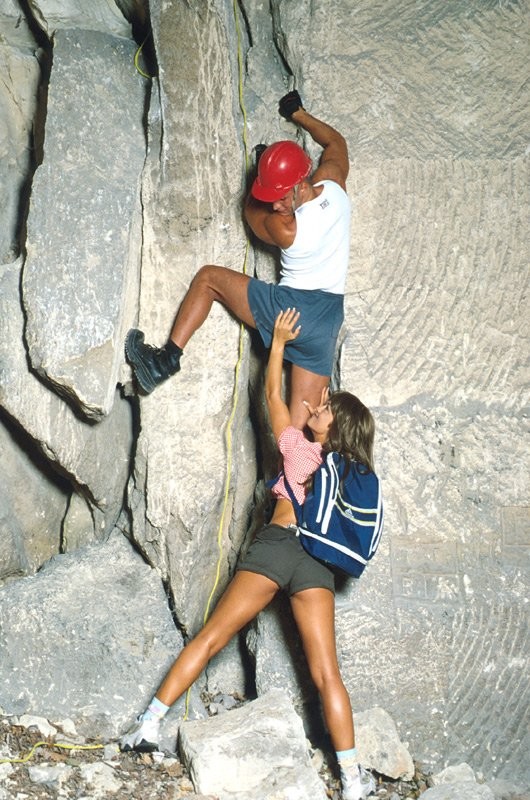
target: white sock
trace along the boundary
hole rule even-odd
[[[159,719],[159,720],[163,719],[170,707],[164,704],[155,696],[151,701],[149,705],[142,715],[142,719],[145,721],[155,718]]]
[[[339,767],[348,768],[358,765],[358,757],[357,750],[355,747],[350,749],[341,751],[336,751],[336,755]]]

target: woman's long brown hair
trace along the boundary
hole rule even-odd
[[[330,426],[327,442],[323,445],[323,453],[336,451],[346,458],[348,462],[356,461],[364,466],[370,472],[374,472],[373,455],[373,450],[375,430],[375,422],[369,409],[353,394],[343,391],[338,391],[330,395],[330,407],[334,418]]]

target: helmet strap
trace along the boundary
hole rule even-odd
[[[294,215],[294,213],[296,209],[296,203],[300,184],[298,182],[293,188],[293,194],[292,211]]]

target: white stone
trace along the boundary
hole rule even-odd
[[[104,797],[108,794],[113,794],[119,791],[123,784],[116,776],[116,771],[110,766],[104,763],[95,762],[88,764],[81,764],[79,770],[82,778],[90,787],[93,793],[93,798]]]
[[[77,736],[77,731],[74,723],[71,719],[68,718],[55,721],[55,724],[60,730],[65,735],[72,738]]]
[[[119,743],[111,743],[105,745],[104,752],[104,761],[110,761],[118,757],[120,752]]]
[[[390,715],[383,709],[378,707],[354,714],[356,744],[359,754],[359,760],[364,767],[374,770],[393,779],[402,778],[409,781],[414,775],[415,770],[412,758],[406,746],[400,741],[396,726]]]
[[[112,413],[98,425],[90,426],[83,422],[66,401],[39,380],[28,366],[27,353],[24,344],[24,320],[19,295],[22,262],[16,262],[2,269],[0,276],[0,392],[0,405],[26,432],[36,442],[51,464],[60,464],[62,469],[78,487],[86,487],[82,500],[87,507],[85,516],[80,519],[75,538],[85,543],[99,539],[110,533],[120,512],[128,469],[127,464],[131,419],[130,407],[124,399],[116,398]],[[52,512],[64,520],[64,508],[66,501],[59,486],[55,497],[50,490],[49,508],[45,507],[47,519]],[[38,537],[37,519],[31,526],[27,511],[21,515],[27,531]],[[28,491],[30,497],[38,493],[41,487],[33,480]],[[48,539],[50,543],[54,534],[59,537],[60,520],[50,532]],[[75,524],[67,516],[66,529],[73,536]],[[11,491],[15,493],[19,469],[12,480]]]
[[[14,766],[9,763],[0,763],[0,781],[4,780],[12,774],[14,770]],[[1,758],[0,761],[4,758],[9,758],[15,756],[11,756],[7,753],[4,753],[2,748]]]
[[[33,576],[0,588],[0,620],[2,655],[0,662],[0,699],[8,711],[34,712],[24,723],[34,723],[36,714],[45,712],[59,719],[66,711],[81,735],[116,738],[150,700],[165,673],[184,644],[174,625],[160,578],[135,552],[124,536],[116,531],[108,542],[84,548],[75,554],[58,556]],[[164,719],[162,738],[163,746],[174,749],[183,704],[181,700]],[[194,688],[190,697],[190,712],[192,716],[205,712]],[[48,726],[44,730],[55,735],[56,729]]]
[[[58,788],[67,781],[72,772],[73,768],[63,763],[52,765],[45,763],[37,765],[30,765],[27,767],[30,780],[34,783],[38,784],[42,784],[52,788]]]
[[[301,720],[284,694],[277,689],[239,708],[201,722],[186,723],[180,729],[180,744],[185,762],[190,771],[195,790],[202,794],[213,794],[224,800],[298,800],[326,800],[325,787],[311,763]]]
[[[36,716],[29,714],[23,714],[13,719],[16,723],[28,729],[31,728],[36,728],[44,738],[55,737],[57,733],[57,729],[51,725],[45,717]]]
[[[254,431],[249,418],[249,338],[225,310],[215,302],[209,318],[186,346],[180,372],[140,403],[140,428],[134,478],[130,488],[134,538],[171,587],[177,616],[183,628],[193,634],[201,627],[211,591],[217,599],[229,579],[247,527],[256,479]],[[226,20],[226,7],[218,2],[201,6],[200,23],[195,9],[185,3],[169,4],[157,0],[149,6],[160,76],[152,95],[148,123],[149,152],[142,182],[143,216],[140,296],[132,283],[130,289],[135,305],[131,314],[131,325],[138,323],[149,343],[159,345],[166,340],[178,306],[194,275],[202,264],[221,264],[243,271],[247,244],[240,205],[242,156],[239,115],[234,114],[237,82],[232,20]],[[252,255],[246,268],[251,270]]]
[[[476,777],[472,768],[466,763],[462,763],[457,765],[451,765],[447,767],[439,772],[432,775],[432,781],[433,785],[438,785],[446,783],[476,782]]]
[[[517,785],[508,780],[497,779],[487,781],[487,785],[493,793],[496,800],[530,800],[530,779],[526,782],[527,786]]]
[[[22,290],[26,320],[25,336],[33,368],[87,416],[98,420],[109,414],[114,403],[119,370],[123,359],[125,294],[129,281],[134,278],[137,259],[138,190],[145,157],[145,136],[142,120],[145,86],[133,68],[135,44],[105,33],[70,29],[58,31],[54,37],[53,64],[48,88],[46,130],[43,159],[32,182],[32,200],[27,223],[27,247]],[[64,133],[64,119],[69,119],[67,142]],[[85,81],[88,72],[94,79]]]

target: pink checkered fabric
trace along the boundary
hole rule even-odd
[[[310,441],[304,436],[303,432],[289,425],[280,435],[278,439],[278,447],[283,458],[283,470],[298,502],[303,503],[306,493],[304,484],[308,477],[313,474],[322,462],[322,448],[320,443]],[[271,490],[274,497],[279,498],[290,499],[286,489],[283,474]]]

